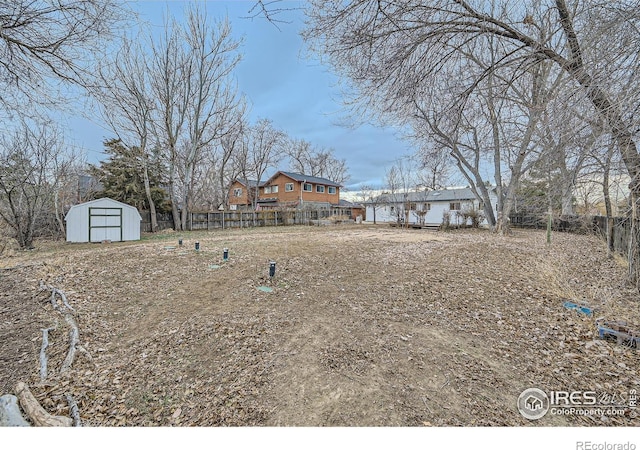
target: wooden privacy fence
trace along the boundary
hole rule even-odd
[[[604,239],[607,240],[607,230],[610,225],[611,229],[611,236],[612,250],[622,255],[627,255],[630,241],[632,224],[632,219],[623,217],[617,217],[611,218],[609,224],[606,216],[566,216],[553,219],[552,230],[584,234],[587,233],[594,233]],[[542,215],[530,215],[516,214],[510,216],[511,226],[521,228],[547,229],[547,217]],[[640,227],[640,221],[636,221],[636,226]]]
[[[623,217],[615,217],[610,220],[612,233],[611,240],[612,250],[617,253],[626,256],[629,251],[629,246],[631,238],[632,226],[632,219]],[[606,216],[594,216],[593,219],[594,227],[594,231],[604,239],[607,240],[607,229],[608,225]],[[640,220],[636,220],[636,227],[640,227]]]
[[[157,231],[160,231],[174,228],[173,217],[171,213],[156,213],[156,218],[158,226]],[[141,225],[141,232],[151,232],[151,216],[149,211],[139,211],[142,218]]]
[[[206,230],[230,228],[295,225],[318,225],[332,217],[332,211],[328,210],[292,210],[288,211],[274,210],[253,212],[249,211],[237,211],[193,212],[188,214],[187,225],[187,230]],[[163,214],[157,213],[158,231],[173,228],[173,221],[172,214]],[[151,232],[150,214],[148,211],[142,211],[141,232]]]

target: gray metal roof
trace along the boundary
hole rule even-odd
[[[296,173],[284,171],[280,171],[270,178],[274,178],[279,173],[280,173],[296,181],[309,183],[340,187],[340,184],[325,178],[318,177],[312,176]]]
[[[246,179],[240,178],[236,178],[238,179],[234,180],[242,184],[247,187],[255,187],[257,186],[261,187],[266,183],[262,182],[259,183],[255,180]]]
[[[340,199],[339,202],[338,206],[341,207],[355,208],[362,207],[362,205],[351,202],[344,199]]]
[[[377,197],[375,203],[379,204],[384,203],[401,203],[406,201],[413,202],[433,202],[444,201],[475,200],[475,196],[470,188],[461,188],[459,189],[451,189],[410,192],[406,193],[384,194]],[[370,201],[368,202],[364,202],[370,204],[375,202]]]

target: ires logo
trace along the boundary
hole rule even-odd
[[[599,417],[604,415],[622,417],[627,409],[631,409],[631,414],[635,417],[636,398],[635,391],[630,391],[629,395],[623,394],[613,394],[603,393],[599,394],[595,391],[590,390],[586,391],[581,390],[571,391],[552,391],[546,392],[537,388],[530,388],[523,391],[518,398],[517,406],[521,415],[530,420],[536,420],[542,418],[549,412],[553,415],[568,415],[595,416]]]
[[[594,406],[598,404],[598,394],[594,391],[550,391],[548,394],[551,407],[552,406],[562,407],[565,406]]]

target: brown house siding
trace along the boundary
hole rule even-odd
[[[260,188],[259,199],[266,199],[277,198],[279,203],[288,204],[293,204],[297,202],[321,202],[335,204],[339,204],[340,188],[335,186],[336,191],[335,194],[329,194],[329,186],[323,185],[325,189],[325,193],[320,193],[316,192],[316,184],[312,183],[312,192],[307,192],[303,191],[302,182],[296,181],[284,174],[280,174]],[[278,193],[265,193],[263,188],[272,186],[278,186]],[[293,191],[287,192],[285,188],[287,183],[293,183]],[[267,203],[264,207],[269,207]]]
[[[231,186],[229,192],[229,205],[249,205],[252,203],[249,199],[249,189],[243,184],[238,181],[234,181]],[[242,193],[240,197],[236,197],[234,194],[236,189],[242,189]]]

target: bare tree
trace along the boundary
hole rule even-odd
[[[334,149],[316,148],[308,141],[300,139],[292,139],[289,143],[286,152],[289,159],[289,167],[292,171],[312,176],[327,178],[339,184],[344,184],[349,178],[348,170],[346,164],[346,160],[336,158],[334,154]]]
[[[436,190],[444,188],[450,172],[450,168],[453,163],[449,153],[439,148],[433,148],[433,146],[423,146],[416,152],[417,163],[420,170],[417,175],[419,184],[426,189],[432,190]]]
[[[639,40],[640,11],[634,3],[625,1],[596,2],[556,0],[552,2],[537,1],[518,7],[504,0],[485,1],[449,0],[369,3],[363,0],[340,5],[323,0],[315,0],[307,10],[308,26],[304,36],[315,51],[326,56],[331,64],[350,84],[356,94],[355,111],[371,111],[379,117],[391,115],[397,120],[407,119],[406,100],[417,91],[411,86],[427,86],[451,75],[451,68],[473,55],[483,54],[486,40],[494,40],[496,53],[485,71],[465,75],[457,81],[463,85],[456,103],[464,103],[466,96],[480,88],[482,81],[492,74],[510,73],[509,80],[526,76],[532,66],[546,60],[571,77],[574,89],[581,89],[608,126],[630,177],[633,229],[629,257],[630,279],[640,286],[640,230],[638,216],[640,193],[640,155],[635,141],[633,113],[638,109],[637,98],[629,99],[619,96],[624,85],[637,82],[637,68],[640,64],[640,54],[636,51]]]
[[[540,64],[532,67],[528,75],[507,83],[492,73],[479,83],[478,89],[468,94],[463,105],[455,105],[455,99],[445,98],[442,103],[423,104],[414,98],[413,103],[417,111],[411,123],[417,137],[435,140],[437,148],[446,149],[477,198],[483,204],[484,214],[494,231],[503,233],[508,231],[508,219],[515,202],[515,192],[522,176],[535,160],[532,139],[546,100],[543,94],[544,81],[549,75]],[[474,69],[486,70],[488,65],[476,58],[472,66],[464,66],[464,71],[473,73]],[[497,200],[495,217],[489,189],[491,184],[495,185]],[[492,54],[490,45],[487,51]],[[488,174],[494,175],[492,181]]]
[[[387,171],[385,177],[386,184],[389,191],[388,200],[389,198],[389,205],[393,207],[398,225],[408,226],[410,216],[412,208],[409,194],[416,189],[416,185],[417,181],[411,160],[400,159],[393,164]]]
[[[392,165],[385,173],[385,183],[388,194],[386,195],[387,205],[390,209],[390,211],[396,218],[396,222],[400,225],[403,215],[403,210],[402,205],[397,202],[397,198],[401,189],[401,185],[400,176],[395,165]]]
[[[604,202],[607,223],[606,232],[606,237],[609,257],[613,257],[614,245],[613,237],[614,219],[614,210],[611,198],[611,191],[615,177],[621,173],[620,161],[616,159],[615,142],[608,133],[598,139],[592,149],[578,177],[577,198],[582,201],[585,212],[588,215],[592,205]]]
[[[71,150],[65,158],[71,161],[62,164],[62,170],[59,171],[59,176],[57,184],[55,185],[53,207],[57,227],[61,236],[66,236],[66,225],[64,219],[65,213],[70,206],[83,201],[88,201],[94,198],[93,196],[99,189],[98,187],[99,183],[92,177],[84,175],[88,166],[82,155]]]
[[[285,142],[285,133],[274,127],[271,121],[267,119],[260,119],[257,123],[249,128],[243,148],[239,155],[240,164],[239,168],[239,172],[245,180],[255,179],[257,184],[254,190],[249,189],[249,192],[253,194],[251,199],[253,211],[255,211],[257,204],[260,183],[264,181],[264,176],[268,169],[276,167],[282,156],[282,146]]]
[[[241,58],[237,51],[239,43],[231,38],[231,28],[228,21],[221,22],[212,27],[207,22],[206,13],[195,8],[188,11],[188,24],[185,37],[191,55],[188,61],[189,75],[183,82],[187,84],[189,100],[187,109],[188,129],[188,145],[184,160],[184,187],[181,220],[182,229],[186,228],[187,213],[191,205],[193,195],[195,174],[200,153],[206,148],[234,129],[238,117],[235,113],[239,101],[234,88],[231,84],[230,75]]]
[[[205,13],[196,7],[187,11],[187,25],[182,29],[174,20],[166,19],[165,34],[161,42],[153,44],[152,75],[152,84],[158,104],[156,119],[159,143],[166,149],[166,158],[169,168],[169,187],[173,208],[175,229],[185,229],[189,209],[193,203],[198,178],[202,171],[199,164],[205,161],[212,161],[211,153],[222,138],[233,131],[241,117],[236,111],[240,103],[230,76],[240,59],[237,52],[239,43],[232,39],[230,26],[227,20],[210,26]]]
[[[149,172],[149,151],[148,147],[153,138],[153,125],[154,103],[149,76],[149,71],[146,64],[149,56],[140,44],[129,39],[125,39],[121,48],[110,61],[105,61],[100,65],[99,74],[101,81],[101,87],[94,90],[95,97],[101,106],[102,114],[112,131],[125,146],[133,150],[137,150],[135,156],[138,161],[132,161],[132,165],[140,165],[142,169],[142,176],[151,218],[151,232],[157,231],[157,225],[156,206],[152,196]]]
[[[289,162],[289,169],[294,172],[304,174],[306,174],[309,169],[309,161],[311,160],[313,151],[312,143],[303,139],[297,139],[293,138],[287,143],[286,152]]]
[[[3,136],[0,142],[0,217],[13,231],[13,235],[22,249],[33,248],[34,238],[56,225],[50,219],[55,217],[55,208],[59,206],[56,200],[62,181],[67,174],[74,160],[73,155],[68,154],[59,133],[48,124],[30,126],[23,122],[22,128],[10,136]]]
[[[187,93],[187,84],[182,81],[188,76],[188,51],[183,47],[181,31],[175,19],[165,16],[164,33],[161,39],[151,41],[152,58],[149,64],[149,74],[156,104],[155,128],[158,146],[164,149],[168,168],[168,189],[171,202],[174,226],[175,230],[181,230],[181,221],[178,207],[180,200],[177,183],[178,155],[179,142],[186,126],[189,97]]]
[[[372,209],[373,217],[372,217],[374,226],[376,223],[376,216],[377,210],[380,206],[382,202],[383,197],[380,195],[382,190],[381,189],[377,189],[370,185],[364,184],[359,187],[358,197],[359,201],[366,205],[370,205]]]
[[[27,105],[38,105],[51,106],[63,102],[63,96],[59,93],[60,83],[87,86],[92,78],[91,63],[95,62],[94,56],[105,48],[105,43],[119,28],[123,16],[123,5],[117,1],[79,0],[60,0],[52,2],[43,2],[27,0],[0,1],[0,85],[4,94],[0,97],[1,108],[10,113],[24,113]]]
[[[221,195],[221,203],[227,208],[229,199],[228,194],[231,185],[238,175],[238,166],[233,163],[237,160],[236,156],[241,153],[244,142],[244,135],[246,127],[244,116],[245,109],[240,109],[237,111],[241,114],[242,118],[236,121],[236,126],[229,131],[225,136],[220,139],[220,156],[217,171],[217,186]]]

